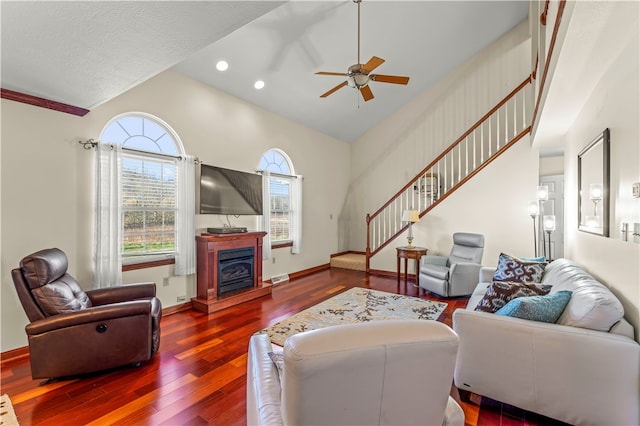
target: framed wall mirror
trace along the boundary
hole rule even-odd
[[[610,151],[610,132],[607,128],[584,148],[578,155],[578,224],[579,230],[607,237],[609,236],[609,217],[610,195],[609,181]]]

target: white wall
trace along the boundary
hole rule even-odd
[[[545,176],[564,175],[564,155],[560,155],[556,156],[540,157],[540,168],[539,172],[540,176]]]
[[[621,241],[621,221],[640,222],[640,200],[631,197],[631,185],[640,179],[640,123],[639,92],[640,33],[637,24],[626,42],[625,46],[601,78],[566,135],[565,153],[566,225],[565,255],[583,266],[591,273],[608,285],[621,300],[625,308],[625,316],[635,327],[637,341],[640,325],[640,244]],[[585,233],[578,230],[577,177],[577,155],[585,146],[607,127],[611,129],[611,207],[610,238]],[[636,16],[639,6],[636,2]]]
[[[530,72],[530,45],[527,21],[523,22],[504,36],[446,77],[435,86],[417,97],[390,117],[373,128],[353,143],[351,159],[351,183],[345,205],[340,218],[341,248],[347,250],[365,251],[366,245],[366,214],[374,212],[447,147],[451,144],[527,77]]]
[[[273,252],[276,262],[263,265],[263,275],[265,279],[277,274],[295,272],[328,263],[330,254],[338,251],[338,232],[337,219],[348,187],[350,147],[346,144],[245,102],[172,71],[167,71],[93,110],[83,118],[2,99],[1,216],[2,233],[0,262],[2,300],[0,352],[27,345],[24,329],[27,319],[17,297],[10,274],[24,256],[41,248],[58,247],[68,254],[71,274],[87,289],[91,287],[91,265],[93,245],[93,151],[84,151],[77,141],[81,139],[98,138],[104,125],[115,115],[132,111],[143,111],[161,118],[177,132],[188,153],[196,156],[206,163],[246,171],[255,171],[263,151],[279,147],[290,156],[297,173],[304,175],[303,194],[303,242],[301,255],[290,255],[290,248],[277,249]],[[173,277],[173,266],[162,266],[123,273],[123,282],[154,281],[158,286],[158,294],[164,307],[176,305],[178,296],[195,296],[195,277]],[[196,215],[197,230],[220,224],[222,219],[217,216]],[[255,229],[255,217],[245,217],[235,222]],[[162,285],[163,277],[170,277],[168,287]]]

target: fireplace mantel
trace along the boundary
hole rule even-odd
[[[196,237],[197,261],[197,296],[192,299],[192,308],[202,312],[210,313],[270,294],[272,289],[271,285],[262,282],[262,242],[266,232],[247,232],[245,233],[223,234],[214,234],[204,233]],[[218,256],[221,251],[236,249],[253,248],[254,257],[253,262],[253,287],[218,297]]]

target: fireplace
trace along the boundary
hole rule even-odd
[[[197,260],[197,296],[191,299],[193,309],[210,314],[229,307],[264,296],[270,295],[272,288],[271,283],[262,283],[262,244],[266,231],[250,231],[242,233],[220,234],[212,234],[206,233],[196,236]]]
[[[217,295],[218,297],[234,293],[248,288],[252,288],[254,284],[254,247],[245,247],[243,248],[220,250],[218,253],[218,278]]]

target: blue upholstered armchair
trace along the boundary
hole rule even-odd
[[[422,257],[419,275],[419,286],[423,289],[444,297],[450,297],[470,295],[477,284],[484,247],[484,235],[468,233],[453,233],[453,245],[449,257],[429,255]]]

